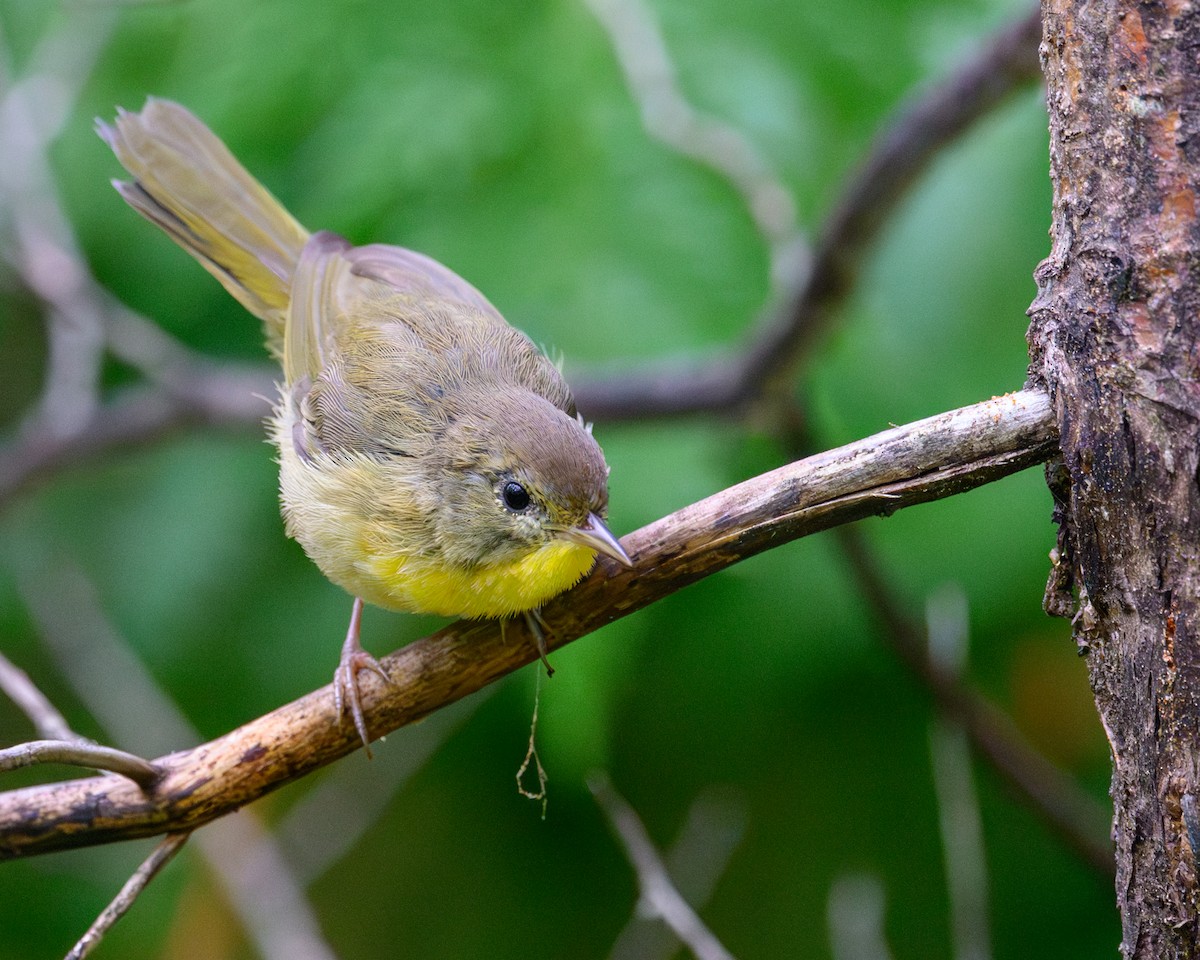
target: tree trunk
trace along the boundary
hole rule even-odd
[[[1046,600],[1049,612],[1074,616],[1075,638],[1087,661],[1096,704],[1112,750],[1116,876],[1126,958],[1198,957],[1196,853],[1200,843],[1200,497],[1197,472],[1200,429],[1200,270],[1196,191],[1200,184],[1200,17],[1190,0],[1138,3],[1127,0],[1043,0],[1043,67],[1047,78],[1054,194],[1051,254],[1036,271],[1039,293],[1030,311],[1031,381],[1049,390],[1060,426],[1062,463],[1048,471],[1061,530]]]

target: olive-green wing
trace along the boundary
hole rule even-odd
[[[482,293],[453,271],[428,256],[404,248],[383,244],[372,244],[353,249],[348,256],[354,274],[386,284],[398,295],[416,300],[452,300],[468,304],[504,323],[501,315]]]

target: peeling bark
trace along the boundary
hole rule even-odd
[[[1122,918],[1122,951],[1129,958],[1198,957],[1196,850],[1188,833],[1200,842],[1200,653],[1197,646],[1200,605],[1200,495],[1197,472],[1200,443],[1200,240],[1196,192],[1200,184],[1200,13],[1186,0],[1138,4],[1129,0],[1043,0],[1043,67],[1047,81],[1054,196],[1051,255],[1037,268],[1038,295],[1030,310],[1031,382],[1050,393],[1060,429],[1062,463],[1048,472],[1061,527],[1046,599],[1048,612],[1072,615],[1076,640],[1086,657],[1098,712],[1112,749],[1117,898]]]

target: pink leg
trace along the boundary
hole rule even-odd
[[[390,683],[390,678],[374,656],[364,650],[360,641],[360,626],[363,604],[360,598],[355,597],[349,626],[333,681],[335,709],[340,719],[348,706],[356,729],[370,757],[369,739],[361,705],[357,676],[360,671],[370,670],[386,683]]]

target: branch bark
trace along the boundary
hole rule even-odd
[[[1037,391],[1023,391],[888,430],[867,439],[784,466],[695,503],[626,537],[623,542],[636,564],[629,570],[602,561],[589,579],[545,608],[551,650],[743,559],[808,534],[840,524],[964,491],[1047,459],[1057,447],[1048,397]],[[0,859],[161,833],[190,831],[353,751],[360,744],[352,726],[339,724],[327,686],[207,744],[154,761],[163,775],[148,792],[112,776],[30,787],[0,795]],[[504,630],[496,622],[460,622],[384,658],[391,685],[364,674],[362,690],[367,726],[378,736],[415,721],[536,659],[537,653],[524,628],[513,621]]]
[[[1039,293],[1030,310],[1031,381],[1046,384],[1062,436],[1062,466],[1049,474],[1062,524],[1057,559],[1047,592],[1047,610],[1074,614],[1075,638],[1087,657],[1095,700],[1112,749],[1117,898],[1122,917],[1122,951],[1127,958],[1192,958],[1198,956],[1196,849],[1187,837],[1189,816],[1200,790],[1200,638],[1200,490],[1196,489],[1200,444],[1200,382],[1197,378],[1197,343],[1200,338],[1200,226],[1197,221],[1200,11],[1184,2],[1135,3],[1130,0],[1045,0],[1043,58],[1048,87],[1054,196],[1051,255],[1037,270]]]

